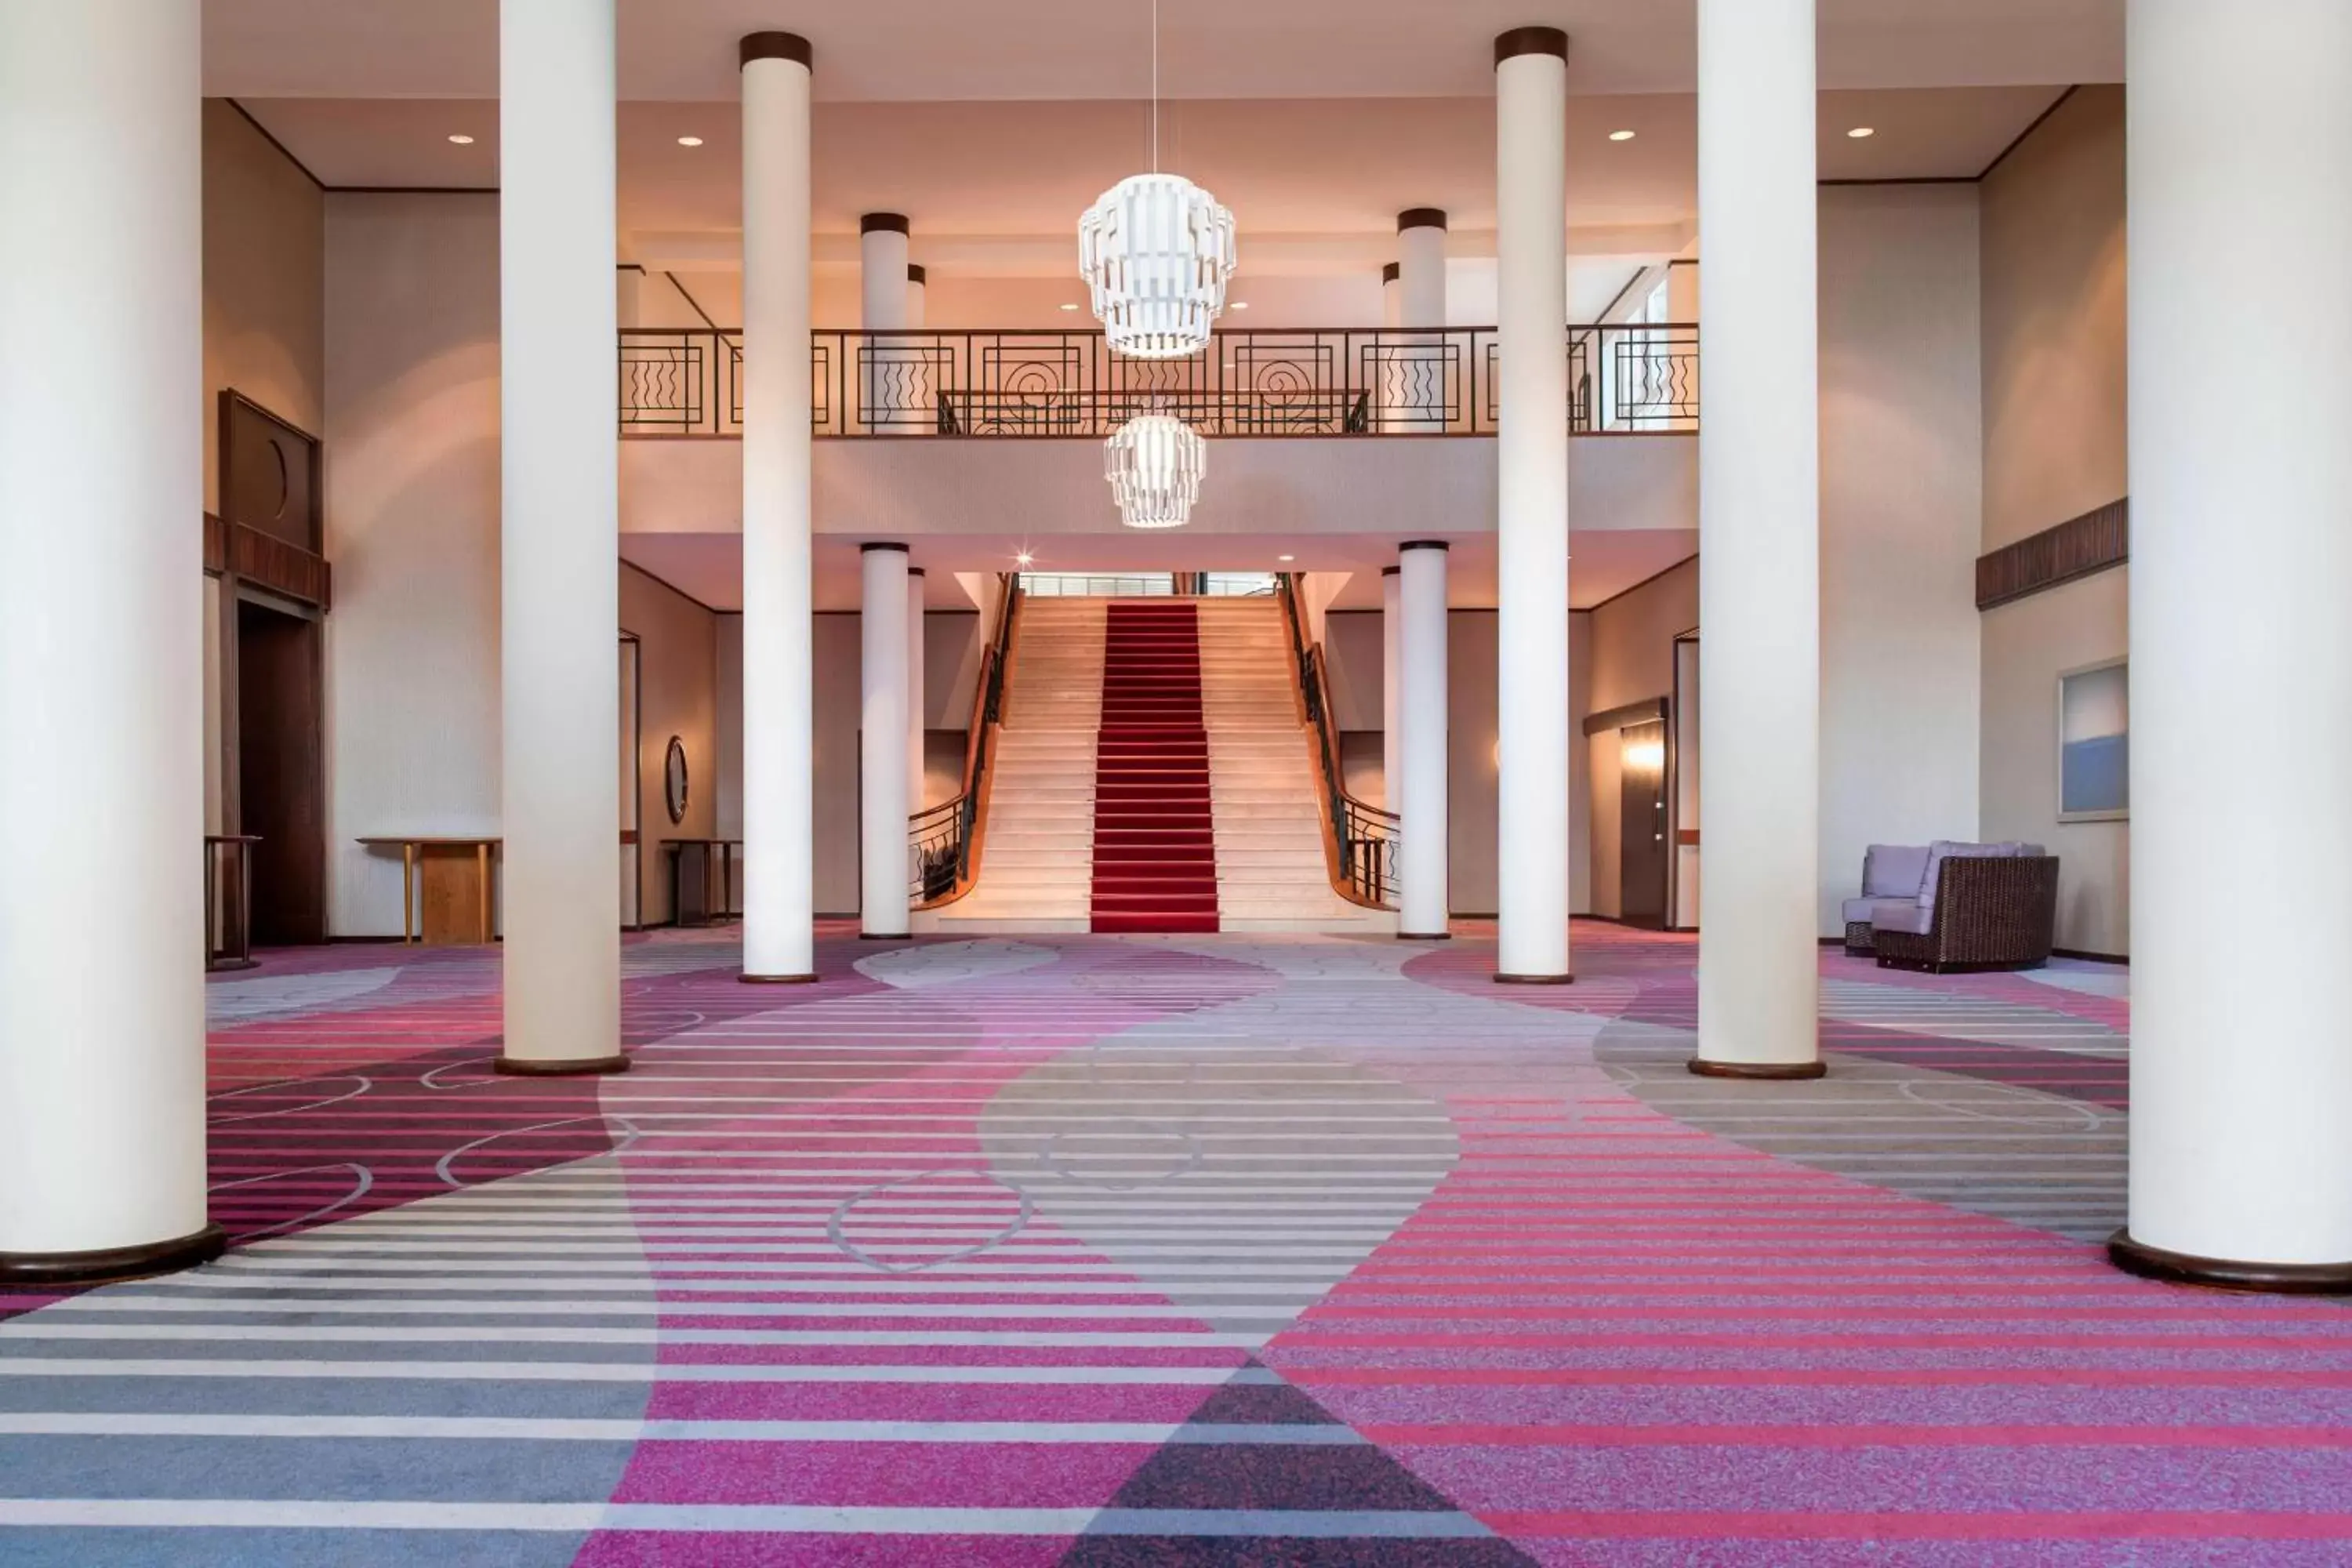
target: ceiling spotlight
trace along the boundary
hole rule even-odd
[[[681,146],[689,148],[698,147],[704,144],[702,138],[698,136],[687,135],[677,138],[677,143]]]
[[[1630,129],[1621,129],[1609,133],[1608,139],[1614,142],[1629,142],[1636,138],[1638,132]]]
[[[1277,556],[1277,562],[1282,563],[1290,563],[1295,561],[1296,557],[1292,554],[1285,553]]]
[[[1057,309],[1066,312],[1073,312],[1078,310],[1079,306],[1074,302],[1062,302]]]
[[[1876,134],[1874,127],[1863,126],[1852,129],[1846,133],[1850,139],[1861,140],[1869,138]]]
[[[1034,557],[1026,552],[1016,553],[1015,558],[1016,564],[1025,567],[1034,563]]]
[[[449,142],[458,145],[468,145],[473,144],[476,139],[471,134],[458,133],[453,133],[446,138]]]

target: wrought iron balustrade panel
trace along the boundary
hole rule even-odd
[[[1176,360],[1139,360],[1113,354],[1100,331],[814,331],[811,343],[812,431],[831,437],[943,434],[998,437],[1107,437],[1140,413],[1169,412],[1211,437],[1319,437],[1494,434],[1500,417],[1500,346],[1494,328],[1410,330],[1221,330],[1201,353]],[[1563,334],[1570,382],[1570,432],[1579,434],[1696,429],[1698,408],[1698,329],[1680,324],[1575,326]],[[625,330],[619,348],[619,426],[624,435],[740,436],[743,424],[742,346],[740,331]]]

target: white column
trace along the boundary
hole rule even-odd
[[[1445,426],[1447,394],[1450,384],[1442,329],[1446,325],[1446,214],[1435,208],[1414,208],[1399,213],[1397,246],[1399,257],[1398,304],[1401,328],[1408,334],[1395,351],[1391,363],[1398,378],[1399,425],[1405,430],[1443,430]],[[1433,329],[1425,334],[1413,330]]]
[[[1700,450],[1702,746],[1712,784],[1701,803],[1706,883],[1698,985],[1698,1050],[1692,1070],[1721,1076],[1799,1079],[1822,1073],[1817,1037],[1818,943],[1819,527],[1814,0],[1698,0],[1700,225],[1707,260],[1706,364]]]
[[[2337,806],[2352,791],[2352,294],[2310,290],[2286,313],[2246,310],[2244,284],[2290,256],[2338,257],[2352,247],[2352,9],[2334,0],[2134,0],[2127,13],[2129,271],[2132,1044],[2128,1228],[2110,1247],[2118,1263],[2141,1272],[2272,1289],[2352,1289],[2352,913],[2335,894],[2352,861],[2352,823]],[[2230,366],[2226,396],[2211,384],[2215,365]]]
[[[1383,805],[1391,814],[1399,811],[1402,790],[1400,716],[1402,695],[1400,659],[1401,626],[1400,583],[1401,567],[1388,567],[1382,571],[1383,748]]]
[[[920,358],[896,336],[908,331],[909,224],[903,214],[877,212],[861,216],[861,327],[867,336],[861,348],[859,419],[877,434],[917,434],[929,416],[924,397],[915,380]]]
[[[860,779],[861,862],[861,926],[866,937],[903,936],[909,932],[909,865],[908,848],[908,552],[902,543],[867,543],[862,547]]]
[[[1447,545],[1439,542],[1410,542],[1401,547],[1399,584],[1400,625],[1398,660],[1401,687],[1399,715],[1402,727],[1401,877],[1402,892],[1399,935],[1414,939],[1442,939],[1448,934],[1449,889]]]
[[[79,0],[64,5],[0,4],[0,214],[17,240],[0,287],[0,533],[11,563],[0,574],[0,725],[9,761],[0,771],[0,854],[12,890],[0,945],[0,1288],[98,1279],[184,1267],[217,1254],[223,1238],[206,1224],[201,839],[204,824],[201,534],[200,46],[196,0]]]
[[[611,271],[616,240],[614,0],[501,0],[499,10],[502,769],[504,1042],[496,1064],[502,1072],[560,1073],[620,1070],[618,834],[621,806],[611,748],[620,721],[612,654],[617,629],[617,434],[610,394],[617,304]]]
[[[1569,584],[1567,447],[1565,116],[1567,36],[1556,28],[1524,26],[1496,38],[1498,173],[1498,658],[1496,685],[1499,739],[1497,980],[1562,984],[1569,980]]]
[[[927,721],[925,624],[926,575],[922,569],[909,567],[908,574],[907,674],[908,814],[923,810],[926,781],[925,751]]]
[[[741,40],[744,170],[743,699],[744,980],[776,983],[814,980],[811,547],[810,132],[811,49],[805,39],[788,33],[757,33]]]

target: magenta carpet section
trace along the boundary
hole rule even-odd
[[[815,986],[742,987],[729,932],[663,933],[625,944],[627,1075],[594,1080],[498,1079],[496,955],[369,949],[285,955],[212,988],[214,1209],[239,1242],[221,1263],[170,1279],[0,1303],[0,1562],[32,1564],[1147,1565],[2166,1565],[2352,1563],[2352,1311],[2344,1304],[2174,1289],[2113,1272],[2090,1239],[2119,1200],[2129,1009],[2116,972],[1933,979],[1823,957],[1823,1082],[1722,1086],[1683,1073],[1695,994],[1689,939],[1580,925],[1574,987],[1496,988],[1483,932],[1426,952],[1369,941],[1183,932],[868,943],[829,931]],[[1188,698],[1174,685],[1137,688],[1156,728]],[[1156,661],[1181,638],[1155,620],[1130,629]]]

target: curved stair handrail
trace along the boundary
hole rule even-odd
[[[1401,907],[1399,879],[1400,820],[1396,814],[1359,800],[1346,790],[1339,763],[1339,745],[1328,696],[1328,668],[1322,646],[1309,640],[1298,600],[1296,574],[1279,574],[1276,585],[1289,635],[1294,685],[1312,736],[1322,785],[1318,791],[1328,868],[1333,889],[1344,900],[1362,907],[1395,910]]]
[[[967,750],[961,789],[954,797],[909,816],[910,896],[917,910],[930,910],[956,901],[970,893],[979,875],[995,732],[1002,723],[1005,682],[1020,593],[1018,574],[1002,574],[997,621],[985,649],[967,733]]]

